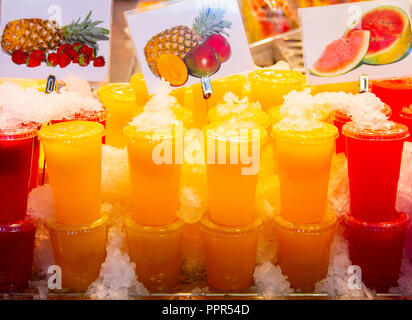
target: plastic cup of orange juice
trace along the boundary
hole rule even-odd
[[[213,222],[227,226],[241,226],[251,223],[255,218],[255,210],[254,210],[256,190],[258,175],[260,168],[261,152],[267,140],[267,134],[264,128],[253,122],[235,121],[237,122],[218,122],[205,126],[203,130],[205,139],[205,158],[207,170],[207,177],[208,183],[210,216]]]
[[[129,125],[124,129],[124,133],[128,140],[128,155],[133,197],[133,218],[139,223],[147,225],[155,226],[171,224],[177,220],[177,213],[179,206],[179,190],[182,164],[176,157],[176,148],[178,148],[183,138],[183,128],[176,127],[171,130],[158,130],[155,132],[145,132],[141,131],[135,126]],[[171,151],[169,163],[160,163],[155,161],[154,156],[155,149],[161,146]]]
[[[329,264],[329,258],[334,232],[337,226],[337,219],[332,211],[328,211],[323,220],[317,223],[311,224],[294,224],[285,220],[279,214],[275,218],[275,229],[277,241],[277,259],[283,274],[287,276],[290,283],[293,288],[302,290],[304,292],[313,292],[315,283],[326,277]]]
[[[201,220],[201,225],[204,235],[206,260],[207,280],[210,286],[217,289],[227,291],[231,291],[247,289],[253,283],[253,274],[256,262],[257,243],[259,230],[262,223],[262,219],[258,218],[251,223],[245,226],[232,228],[219,225],[212,222],[206,213]]]
[[[105,131],[103,125],[94,122],[86,121],[70,121],[47,126],[43,126],[39,132],[39,136],[43,144],[48,167],[47,168],[52,191],[57,222],[69,225],[87,225],[101,218],[101,172],[102,150],[102,139]]]
[[[62,287],[77,291],[85,291],[99,276],[101,266],[106,257],[106,244],[108,216],[104,215],[100,219],[88,225],[76,227],[59,223],[53,218],[46,223],[46,227],[49,231],[55,262],[55,264],[61,267],[62,275]]]
[[[171,224],[162,226],[148,226],[136,223],[132,218],[126,219],[127,237],[131,260],[136,264],[136,273],[139,279],[150,291],[161,291],[170,289],[177,285],[179,281],[179,273],[181,264],[182,248],[182,234],[185,224],[181,219]]]
[[[132,75],[130,79],[130,83],[134,90],[136,98],[136,104],[139,106],[143,106],[147,103],[149,99],[149,95],[147,87],[142,73],[137,73],[133,75]]]

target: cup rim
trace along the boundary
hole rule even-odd
[[[317,144],[328,143],[334,141],[339,137],[339,133],[337,127],[331,124],[318,120],[317,122],[321,123],[324,129],[329,128],[328,132],[320,132],[318,136],[311,136],[307,134],[322,128],[314,128],[311,130],[292,130],[294,129],[287,130],[283,130],[279,129],[279,124],[275,124],[272,126],[271,137],[277,140],[299,145],[300,144]]]
[[[88,225],[77,226],[75,225],[69,225],[57,222],[54,215],[45,222],[45,226],[49,231],[53,231],[59,233],[69,234],[86,233],[92,232],[99,228],[104,227],[109,223],[109,217],[107,213],[103,213],[102,217]]]
[[[141,224],[137,222],[130,216],[125,219],[125,224],[127,229],[142,234],[147,234],[162,235],[182,232],[186,224],[182,219],[178,219],[170,224],[157,226],[147,225]]]
[[[352,121],[345,124],[342,128],[342,134],[348,138],[359,140],[374,141],[396,141],[403,140],[407,139],[410,135],[408,127],[400,123],[395,122],[391,122],[393,125],[393,127],[389,129],[384,129],[380,128],[376,129],[372,128],[363,128],[358,124]]]
[[[0,223],[0,233],[14,233],[18,232],[31,230],[36,228],[36,220],[33,218],[29,216],[26,217],[17,221],[10,222],[4,223]]]
[[[350,227],[357,227],[355,228],[371,231],[379,231],[381,232],[386,231],[388,232],[401,230],[406,229],[410,222],[409,216],[403,212],[396,212],[398,218],[389,221],[377,222],[369,222],[358,219],[354,217],[350,214],[346,216],[344,220],[346,225]]]
[[[274,219],[276,226],[285,230],[291,231],[295,231],[301,233],[315,233],[324,232],[328,230],[335,229],[338,224],[338,220],[332,208],[328,208],[325,216],[320,222],[316,223],[311,223],[297,224],[290,222],[286,220],[279,214],[275,215]]]
[[[38,129],[39,125],[34,122],[22,122],[11,128],[0,128],[0,141],[15,140],[22,140],[32,138],[38,135]]]
[[[216,234],[227,237],[239,237],[253,232],[260,229],[263,223],[263,219],[260,215],[256,215],[255,220],[248,224],[243,226],[235,226],[231,227],[218,224],[212,221],[209,216],[209,212],[205,212],[200,220],[200,227],[204,232]]]
[[[81,120],[77,120],[73,121],[61,122],[45,126],[42,126],[42,128],[39,132],[39,136],[40,140],[47,142],[75,143],[77,144],[86,143],[90,141],[95,139],[99,141],[105,134],[105,129],[103,125],[97,122]],[[73,136],[69,131],[67,136],[64,131],[60,133],[58,132],[53,133],[53,127],[55,128],[59,126],[62,127],[66,127],[80,125],[81,123],[84,127],[82,131]]]

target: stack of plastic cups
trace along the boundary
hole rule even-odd
[[[201,227],[203,231],[205,247],[207,279],[210,286],[216,289],[226,291],[236,291],[248,289],[253,281],[253,273],[255,266],[258,235],[262,220],[255,212],[254,202],[256,193],[257,177],[260,167],[261,151],[267,140],[267,134],[265,129],[256,123],[239,121],[235,124],[227,124],[218,122],[207,125],[204,129],[207,173],[209,196],[209,211],[201,218]],[[250,158],[245,164],[245,156]]]
[[[280,214],[275,217],[275,222],[277,242],[277,258],[283,274],[287,276],[292,287],[303,292],[313,292],[315,284],[326,276],[329,262],[330,247],[337,224],[337,220],[333,212],[327,208],[327,192],[332,158],[335,151],[335,141],[338,135],[337,128],[330,124],[319,122],[315,127],[299,131],[290,126],[285,127],[279,124],[273,127],[272,135],[277,155],[276,159],[278,167],[280,183],[281,209]]]
[[[151,291],[162,291],[171,289],[179,283],[179,271],[181,266],[182,234],[185,225],[182,220],[177,218],[177,213],[179,206],[179,191],[182,160],[177,155],[183,153],[183,128],[176,127],[171,130],[158,130],[150,132],[139,131],[137,127],[130,125],[124,129],[124,134],[128,140],[127,146],[128,150],[129,167],[132,184],[133,207],[132,216],[126,220],[127,235],[130,258],[136,265],[136,273],[139,280]],[[158,159],[156,150],[161,147],[169,151],[170,159]]]
[[[31,275],[34,247],[35,232],[36,228],[34,220],[26,216],[29,188],[29,183],[34,142],[37,136],[37,126],[32,123],[9,126],[0,128],[0,202],[2,207],[0,211],[0,292],[17,292],[25,290]]]
[[[336,141],[336,152],[337,154],[343,152],[344,152],[346,156],[346,138],[342,133],[342,129],[345,124],[351,121],[351,116],[343,112],[338,110],[338,111],[333,112],[332,119],[333,117],[333,124],[337,127],[339,132],[339,136]],[[384,109],[381,111],[388,117],[386,118],[390,118],[392,114],[392,109],[387,105],[385,105]]]
[[[40,130],[39,135],[43,145],[48,166],[48,173],[53,196],[55,215],[47,221],[46,226],[49,231],[55,262],[61,268],[63,287],[76,291],[86,290],[99,276],[100,268],[106,257],[106,245],[108,217],[101,210],[101,180],[102,138],[105,133],[103,125],[88,121],[69,121],[45,126]]]
[[[351,214],[346,218],[347,234],[349,245],[350,257],[353,265],[360,265],[362,272],[362,281],[369,287],[379,292],[388,292],[389,288],[397,285],[400,269],[405,233],[409,223],[409,218],[405,213],[397,212],[395,207],[404,141],[409,137],[408,128],[401,124],[389,122],[390,126],[376,129],[362,127],[352,121],[343,126],[343,133],[346,137],[350,194],[350,200]]]

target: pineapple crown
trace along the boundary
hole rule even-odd
[[[92,22],[90,18],[92,12],[91,10],[82,22],[80,22],[80,18],[76,21],[73,20],[71,24],[63,27],[63,36],[66,41],[72,44],[76,42],[80,42],[84,43],[90,47],[94,48],[97,54],[98,48],[97,40],[106,40],[109,38],[105,35],[109,34],[109,30],[104,28],[98,27],[96,26],[104,21],[96,21]]]
[[[233,23],[227,20],[224,20],[224,16],[226,11],[224,9],[207,7],[203,9],[198,17],[196,17],[193,26],[193,28],[197,34],[201,36],[204,39],[214,34],[222,34],[228,36],[230,35],[224,29],[230,29]]]

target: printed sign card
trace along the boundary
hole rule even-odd
[[[308,82],[314,85],[319,84],[358,81],[360,75],[365,74],[371,79],[408,76],[412,76],[412,64],[411,45],[412,39],[410,10],[408,0],[395,0],[391,1],[372,1],[330,6],[299,9],[302,28],[302,37],[305,67],[308,71]]]
[[[110,35],[112,8],[111,0],[35,0],[1,0],[0,24],[1,40],[0,65],[0,78],[41,78],[45,79],[50,75],[54,75],[59,79],[73,73],[86,80],[96,82],[102,82],[108,80],[110,50]]]
[[[251,70],[254,67],[238,5],[237,0],[192,0],[176,2],[149,11],[141,12],[134,10],[125,13],[140,65],[142,70],[150,93],[155,93],[162,77],[176,87],[185,86],[199,83],[202,77],[208,76],[213,79]]]

